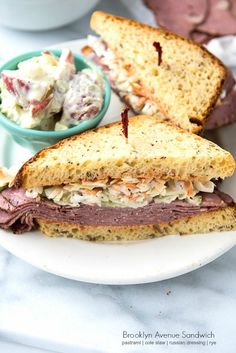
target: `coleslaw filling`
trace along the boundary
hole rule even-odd
[[[89,35],[88,38],[88,44],[93,50],[100,62],[103,66],[108,68],[108,74],[110,78],[111,84],[114,90],[118,93],[120,97],[125,99],[130,104],[133,109],[135,113],[147,115],[153,115],[158,114],[164,118],[163,114],[158,108],[157,104],[151,100],[142,95],[137,92],[142,90],[138,82],[131,77],[123,67],[122,61],[117,58],[111,49],[108,48],[104,42],[101,37]],[[221,94],[217,102],[217,106],[221,106],[222,102],[226,96],[226,90],[222,90]]]
[[[176,200],[184,200],[195,205],[200,205],[202,200],[200,192],[214,192],[215,184],[211,181],[183,181],[169,180],[147,179],[140,179],[126,176],[121,179],[101,180],[93,182],[87,181],[82,181],[79,183],[48,187],[39,187],[26,190],[26,195],[30,197],[35,198],[43,196],[57,204],[78,207],[80,204],[95,205],[102,207],[129,207],[136,208],[145,206],[152,202],[159,203],[170,203]]]
[[[133,78],[127,74],[127,70],[124,69],[121,61],[117,58],[115,56],[111,49],[107,48],[105,44],[101,38],[90,35],[88,37],[88,45],[92,48],[96,55],[99,59],[102,65],[109,68],[109,72],[108,72],[113,89],[118,92],[121,98],[125,98],[130,104],[135,112],[142,114],[153,115],[157,113],[161,114],[156,103],[145,97],[140,94],[134,93],[141,88],[137,82]]]

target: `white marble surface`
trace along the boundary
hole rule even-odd
[[[175,279],[151,284],[131,286],[107,286],[86,284],[64,279],[38,270],[19,260],[2,249],[0,251],[0,338],[38,347],[65,353],[84,352],[110,353],[123,352],[167,352],[171,347],[142,347],[134,349],[130,346],[125,348],[121,346],[123,330],[133,334],[141,330],[150,333],[157,331],[161,333],[177,333],[183,330],[189,333],[211,331],[215,334],[216,347],[186,346],[172,347],[170,351],[183,352],[235,352],[236,283],[235,279],[236,257],[236,247],[219,259],[201,269]]]
[[[0,247],[0,353],[7,353],[46,353],[50,351],[68,353],[115,353],[130,352],[134,353],[159,352],[195,352],[234,353],[236,344],[235,328],[236,320],[236,283],[235,279],[236,261],[236,248],[210,264],[194,272],[174,279],[152,284],[129,286],[107,286],[86,284],[64,279],[38,270],[16,258]],[[6,59],[23,51],[36,49],[60,42],[84,37],[89,31],[89,15],[68,27],[48,32],[33,33],[13,31],[0,27],[0,59]],[[144,332],[148,334],[162,333],[173,334],[184,332],[191,333],[212,331],[216,337],[207,341],[217,341],[213,347],[200,345],[148,345],[138,346],[130,345],[122,346],[123,330],[132,333]],[[103,0],[97,8],[127,16],[135,15],[139,1],[134,0],[126,1],[131,11],[118,1]],[[143,20],[149,19],[148,15],[144,12]],[[145,341],[158,341],[154,338]],[[182,338],[173,340],[177,342]]]

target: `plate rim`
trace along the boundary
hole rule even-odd
[[[87,277],[83,275],[79,274],[78,276],[72,274],[68,274],[68,271],[63,271],[52,268],[48,266],[37,260],[30,261],[27,257],[22,256],[14,249],[8,244],[4,241],[2,241],[2,232],[6,233],[7,232],[0,229],[0,246],[1,246],[16,257],[32,266],[37,269],[39,269],[48,273],[72,280],[77,281],[93,284],[110,285],[133,285],[150,283],[159,282],[174,278],[190,273],[207,265],[214,261],[226,253],[233,248],[236,244],[236,239],[231,241],[228,245],[221,249],[212,256],[210,258],[206,257],[202,260],[189,264],[189,265],[170,273],[169,275],[163,274],[159,275],[158,273],[154,275],[149,276],[145,276],[136,277],[132,279],[128,277],[129,278],[115,279],[110,277],[105,280],[101,278],[94,276]],[[180,237],[177,235],[171,235],[167,237]],[[147,241],[158,240],[158,238],[154,239],[149,239]],[[83,240],[76,239],[77,242],[83,242]],[[198,235],[197,233],[196,237],[201,236],[205,237],[205,235]],[[187,234],[182,237],[189,237]],[[53,239],[58,240],[62,238],[55,238]],[[214,238],[214,233],[210,235]],[[234,234],[234,231],[229,232]],[[20,235],[13,235],[17,237]],[[43,237],[47,237],[43,235]]]

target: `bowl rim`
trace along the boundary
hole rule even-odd
[[[74,59],[86,66],[86,68],[91,68],[96,71],[102,76],[104,83],[104,95],[103,104],[101,110],[91,119],[83,121],[79,124],[70,128],[63,130],[40,130],[28,128],[24,128],[9,119],[5,114],[0,111],[0,123],[11,130],[14,130],[15,133],[23,134],[26,136],[32,136],[58,138],[62,138],[71,136],[89,129],[93,127],[101,121],[107,111],[110,104],[111,94],[111,88],[110,83],[107,77],[101,69],[95,64],[82,55],[72,52]],[[58,56],[62,53],[62,49],[40,49],[42,50],[29,51],[16,56],[7,61],[2,65],[0,67],[0,73],[4,70],[11,70],[8,66],[16,65],[30,58],[40,56],[42,52],[46,50]]]

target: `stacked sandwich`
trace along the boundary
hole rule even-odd
[[[44,234],[55,237],[60,236],[73,237],[88,240],[124,240],[143,239],[171,234],[189,234],[231,230],[236,229],[236,209],[233,199],[218,189],[218,181],[234,174],[235,164],[232,155],[215,144],[195,134],[201,131],[206,124],[208,116],[220,97],[227,73],[222,63],[200,46],[165,31],[143,26],[133,21],[126,20],[97,12],[92,19],[92,26],[98,29],[103,28],[104,40],[99,42],[102,52],[92,56],[100,61],[106,58],[102,65],[109,75],[114,88],[127,103],[137,112],[144,114],[128,118],[124,111],[122,122],[113,123],[64,140],[39,152],[24,164],[13,179],[3,170],[1,180],[3,188],[0,194],[0,227],[18,233],[31,230],[39,227]],[[126,42],[127,27],[132,40]],[[131,64],[135,57],[135,65]]]
[[[21,168],[12,185],[0,193],[0,217],[1,227],[5,229],[11,228],[16,234],[39,226],[42,232],[50,236],[66,236],[92,240],[142,239],[176,233],[181,234],[236,229],[236,211],[232,198],[217,189],[216,180],[231,176],[236,166],[231,155],[213,143],[198,136],[163,122],[156,116],[138,116],[129,119],[128,144],[121,131],[121,122],[114,123],[65,140],[38,153]]]
[[[91,19],[91,27],[100,37],[88,36],[88,46],[84,48],[83,52],[88,55],[92,60],[101,65],[110,78],[111,84],[115,92],[137,113],[152,115],[157,113],[168,119],[174,120],[177,125],[194,132],[199,132],[202,128],[213,129],[232,122],[236,120],[236,100],[235,81],[231,72],[227,69],[213,56],[204,48],[195,43],[162,29],[152,27],[130,20],[97,11],[93,15]],[[160,45],[160,50],[157,52],[155,43]],[[183,125],[187,117],[191,122]],[[160,66],[157,64],[161,58]]]

